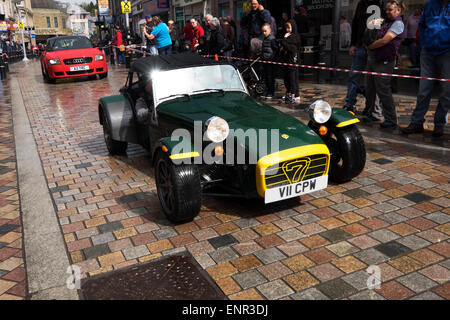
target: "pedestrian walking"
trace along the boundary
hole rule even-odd
[[[420,39],[422,47],[420,59],[421,71],[421,76],[425,77],[450,79],[450,0],[429,0],[426,4],[419,26]],[[425,120],[425,115],[429,108],[432,93],[435,81],[421,79],[420,82],[416,105],[411,117],[411,123],[405,128],[401,129],[404,134],[419,133],[424,131],[423,124]],[[442,136],[444,132],[444,128],[448,121],[448,114],[450,103],[450,82],[441,82],[441,91],[439,97],[439,102],[434,115],[434,129],[432,135],[436,137]]]
[[[363,42],[364,35],[370,15],[367,11],[369,6],[377,6],[380,13],[383,9],[383,1],[379,0],[360,0],[357,5],[352,22],[351,39],[349,54],[352,58],[351,70],[362,71],[365,69],[367,61],[367,52]],[[350,73],[349,76],[347,92],[344,108],[355,113],[356,113],[357,93],[361,76],[359,73]],[[381,108],[376,103],[374,111],[377,117],[381,118]],[[367,105],[363,112],[364,115],[367,115]]]
[[[150,40],[156,40],[156,44],[158,51],[159,55],[166,55],[172,53],[172,42],[167,25],[163,22],[162,22],[158,16],[154,16],[152,19],[153,26],[153,30],[150,34],[146,31],[144,31],[144,35]]]
[[[269,23],[267,23],[262,26],[262,32],[264,37],[262,42],[261,51],[261,56],[262,60],[269,61],[274,61],[277,54],[279,50],[279,45],[272,33],[272,31]],[[268,63],[264,63],[263,66],[264,73],[264,77],[267,88],[267,92],[265,96],[266,99],[272,99],[274,95],[275,89],[275,83],[274,68],[273,64]]]
[[[298,59],[298,55],[300,43],[299,37],[297,33],[295,22],[293,20],[285,23],[285,26],[283,27],[286,31],[281,42],[280,54],[283,62],[291,64],[296,64]],[[299,82],[298,74],[295,70],[299,70],[295,67],[286,66],[284,74],[284,84],[286,88],[286,93],[284,99],[284,103],[295,103],[295,96],[298,90],[298,80]]]
[[[115,34],[115,35],[111,42],[116,48],[117,59],[117,63],[120,64],[125,64],[125,47],[123,43],[122,33],[121,33],[119,24],[114,26]]]
[[[377,33],[377,40],[368,46],[368,55],[367,70],[372,72],[387,73],[392,74],[395,66],[398,51],[401,43],[404,37],[404,24],[402,20],[401,14],[405,12],[406,6],[403,1],[395,0],[388,0],[386,3],[386,19]],[[381,103],[384,122],[380,124],[380,128],[392,128],[397,126],[397,116],[391,86],[391,77],[385,76],[375,76],[369,75],[366,79],[366,106],[368,109],[368,121],[373,120],[372,113],[374,111],[376,95],[378,95]]]

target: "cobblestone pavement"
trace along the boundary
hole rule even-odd
[[[127,156],[113,157],[108,155],[98,120],[97,106],[99,97],[116,93],[125,81],[126,69],[112,66],[107,79],[93,81],[83,80],[58,82],[54,85],[43,84],[38,62],[33,62],[22,72],[19,64],[12,68],[18,78],[50,191],[57,208],[57,213],[72,262],[81,268],[83,278],[178,252],[188,250],[230,299],[450,299],[450,207],[449,190],[450,170],[446,136],[436,145],[422,143],[421,137],[416,140],[389,134],[379,136],[373,128],[361,126],[367,149],[367,161],[365,171],[351,182],[339,185],[330,185],[327,189],[293,200],[265,207],[258,202],[206,199],[200,213],[191,223],[173,225],[164,218],[157,198],[153,170],[149,166],[149,155],[139,146],[130,146]],[[302,84],[305,89],[302,103],[308,103],[319,89],[331,99],[337,99],[345,93],[331,87],[325,89]],[[381,288],[373,290],[367,290],[368,266],[377,265],[381,271]],[[283,109],[301,118],[305,116],[298,109]],[[404,105],[413,105],[413,98],[405,98]]]
[[[26,294],[26,275],[22,250],[22,226],[20,214],[18,191],[16,166],[11,107],[11,101],[10,92],[7,81],[2,81],[0,92],[0,299],[17,300],[24,299]]]

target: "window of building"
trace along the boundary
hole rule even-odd
[[[62,27],[65,28],[66,26],[66,19],[64,18],[62,18]]]
[[[47,27],[51,27],[51,21],[50,17],[46,17],[47,23]]]
[[[58,18],[56,17],[54,17],[54,24],[57,29],[58,26]]]

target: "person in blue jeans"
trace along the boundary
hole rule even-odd
[[[160,20],[159,16],[153,16],[152,21],[154,27],[150,35],[144,28],[144,34],[147,38],[147,39],[151,40],[155,39],[159,55],[167,55],[172,53],[172,42],[169,31],[168,26]]]
[[[364,47],[363,40],[364,34],[369,17],[371,17],[371,13],[367,11],[368,7],[372,6],[372,8],[378,7],[380,13],[384,9],[383,2],[385,1],[377,0],[359,0],[352,23],[351,46],[348,53],[353,57],[351,69],[353,70],[362,71],[365,69],[367,61],[367,52]],[[344,108],[355,113],[356,110],[357,96],[357,91],[361,77],[361,74],[357,73],[350,73],[349,78],[348,89],[346,98]],[[377,100],[376,107],[373,114],[381,118],[381,109]],[[367,107],[363,114],[367,115]]]
[[[422,49],[420,61],[422,77],[450,79],[450,0],[430,0],[425,4],[425,9],[419,24],[419,32]],[[427,80],[421,79],[417,99],[416,106],[411,117],[411,122],[407,127],[400,130],[405,134],[420,133],[424,131],[423,124],[425,120],[425,115],[428,110],[434,85],[438,83],[437,81]],[[450,103],[450,82],[440,82],[441,90],[438,103],[434,117],[434,129],[432,134],[435,138],[443,135],[445,126],[448,121],[448,114]]]

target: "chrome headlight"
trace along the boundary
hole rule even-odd
[[[48,62],[50,65],[54,65],[61,64],[60,60],[57,58],[53,58],[55,59],[49,59]]]
[[[316,101],[310,105],[309,110],[309,114],[311,119],[320,124],[326,123],[330,118],[331,117],[332,109],[330,105],[326,101],[322,100],[318,100]]]
[[[102,55],[95,55],[95,61],[100,61],[104,60],[104,56]]]
[[[218,143],[223,141],[228,137],[229,133],[229,126],[226,120],[216,116],[214,116],[206,121],[205,126],[206,124],[206,137],[211,141],[215,143]]]

